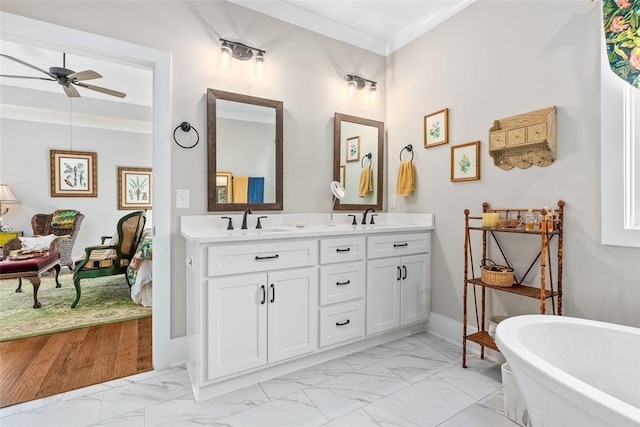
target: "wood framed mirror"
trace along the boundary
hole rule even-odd
[[[207,89],[208,165],[208,211],[242,211],[248,208],[259,210],[283,210],[283,102],[212,89]]]
[[[335,210],[359,210],[369,208],[373,208],[378,211],[382,210],[383,201],[384,129],[384,123],[377,121],[338,113],[334,114],[334,164],[333,179],[341,183],[345,190],[345,197],[340,200],[336,200]]]

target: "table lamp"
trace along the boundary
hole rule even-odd
[[[0,227],[3,227],[2,219],[5,214],[9,211],[9,208],[2,210],[2,204],[16,204],[20,203],[19,201],[12,192],[9,186],[5,184],[0,184]]]

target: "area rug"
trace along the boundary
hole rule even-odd
[[[83,280],[81,298],[75,310],[70,308],[76,295],[71,274],[60,274],[59,278],[62,288],[56,288],[54,277],[43,277],[38,294],[38,299],[43,307],[33,310],[33,288],[29,280],[23,280],[22,293],[14,293],[18,283],[17,279],[0,281],[0,338],[0,342],[114,322],[141,318],[151,316],[153,309],[136,304],[131,300],[129,288],[123,275],[112,276]]]

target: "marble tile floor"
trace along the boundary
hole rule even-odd
[[[165,426],[169,427],[210,426],[302,427],[311,426],[340,427],[418,426],[463,427],[518,427],[504,415],[500,365],[470,355],[467,369],[461,368],[461,349],[426,332],[417,334],[264,382],[200,403],[194,402],[187,371],[183,368],[173,368],[145,373],[29,402],[0,409],[0,423],[2,427],[25,426],[123,426],[138,427]]]

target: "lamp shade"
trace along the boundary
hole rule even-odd
[[[0,184],[0,203],[9,204],[9,203],[13,203],[15,204],[20,203],[19,201],[12,192],[9,186],[5,184]]]

